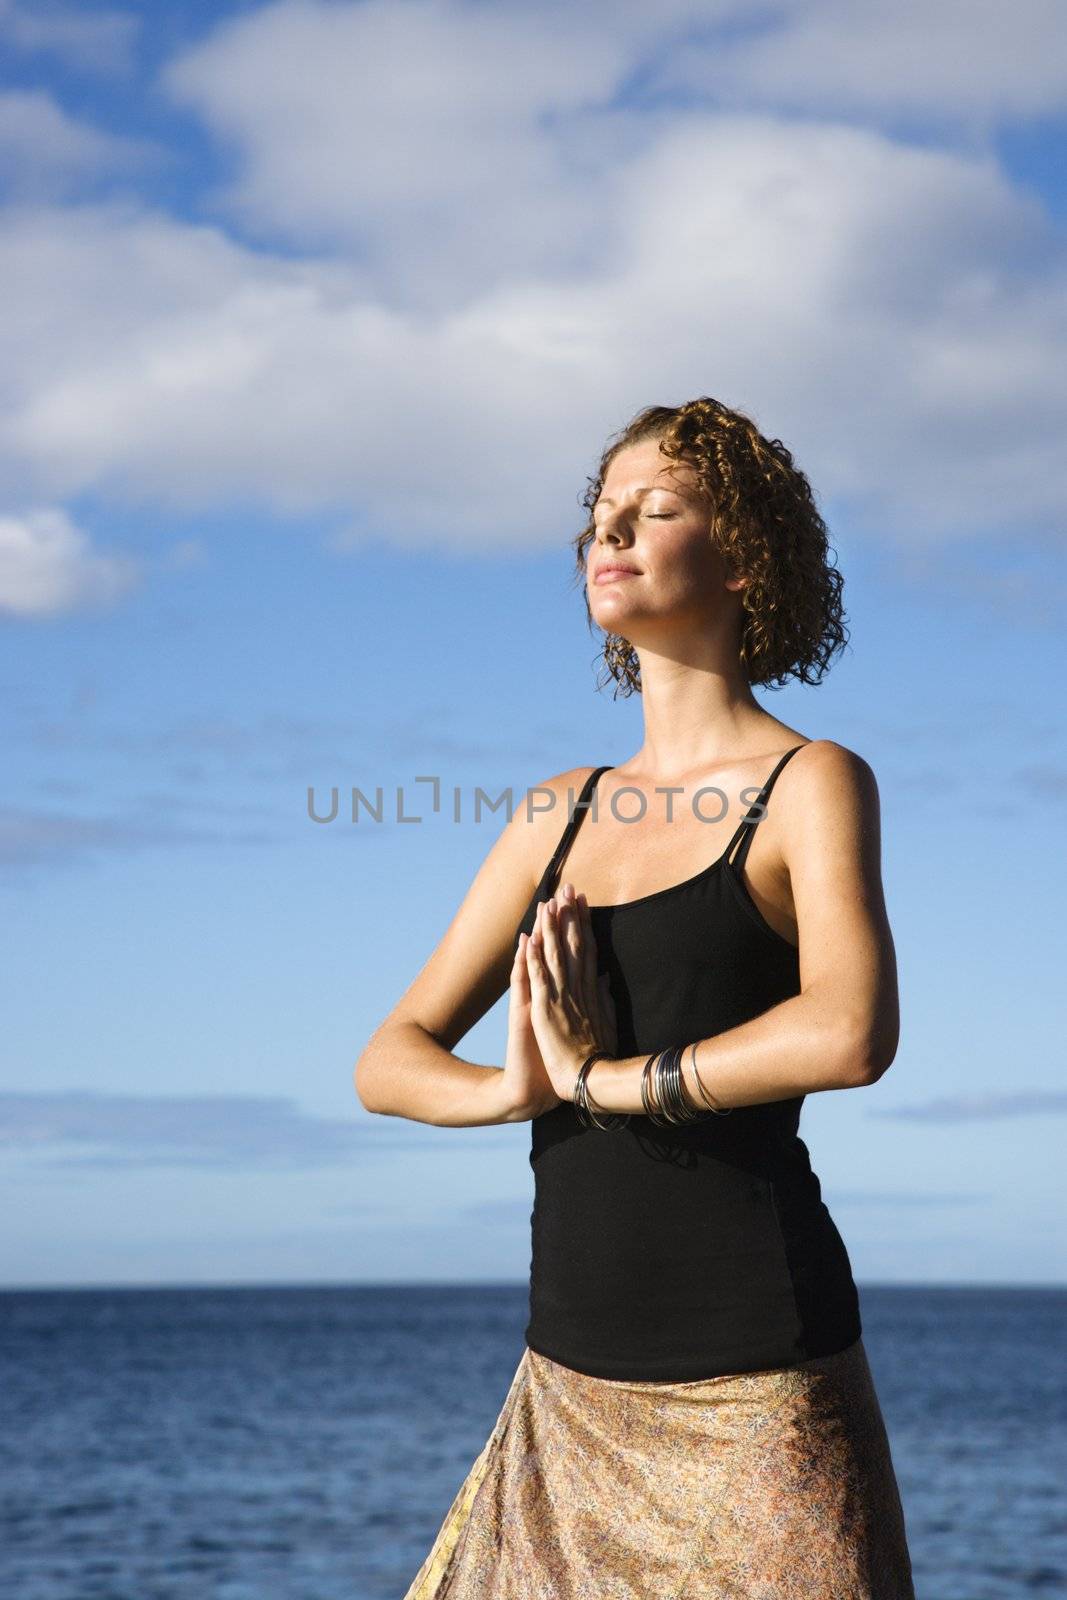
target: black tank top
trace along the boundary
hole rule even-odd
[[[535,1351],[584,1374],[622,1380],[678,1382],[785,1366],[845,1349],[862,1334],[858,1297],[846,1248],[826,1206],[798,1126],[804,1095],[666,1127],[638,1113],[614,1129],[584,1128],[567,1100],[531,1121],[534,1177],[529,1317],[524,1340]],[[721,857],[686,881],[619,905],[590,907],[600,972],[609,972],[618,1028],[617,1056],[626,1058],[709,1037],[740,1025],[800,991],[798,951],[766,922],[742,881],[741,866],[775,780],[798,746],[781,758]],[[537,901],[548,898],[605,766],[591,773],[516,932],[531,933]]]

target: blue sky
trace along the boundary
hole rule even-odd
[[[577,763],[622,761],[641,743],[640,705],[596,692],[597,652],[569,566],[582,493],[605,441],[641,406],[715,394],[788,443],[816,488],[845,579],[851,643],[821,686],[762,693],[771,710],[809,737],[834,738],[871,762],[882,792],[886,892],[900,965],[903,1030],[896,1063],[871,1089],[808,1097],[800,1126],[860,1282],[1065,1282],[1063,1049],[1064,595],[1067,65],[1043,3],[967,9],[949,3],[607,6],[295,3],[113,8],[0,1],[0,383],[0,682],[6,779],[0,803],[0,961],[5,991],[0,1093],[0,1282],[8,1285],[526,1278],[530,1127],[445,1130],[367,1115],[353,1094],[352,1062],[441,936],[502,822],[471,817],[475,787],[515,793]],[[422,823],[312,823],[306,800],[335,786],[396,794]],[[501,1061],[504,1002],[457,1047],[468,1061]],[[425,776],[439,778],[447,806],[431,813]]]

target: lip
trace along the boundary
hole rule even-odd
[[[627,577],[640,575],[636,569],[620,565],[615,565],[611,563],[604,563],[597,568],[594,578],[594,584],[598,585]]]

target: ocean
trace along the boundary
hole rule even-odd
[[[401,1600],[499,1412],[521,1353],[527,1306],[525,1284],[448,1286],[124,1288],[0,1292],[0,1593],[26,1600]],[[889,1433],[906,1519],[919,1600],[999,1600],[1067,1594],[1067,1289],[860,1286],[863,1336]]]

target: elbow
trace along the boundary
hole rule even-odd
[[[374,1053],[369,1043],[355,1063],[353,1077],[356,1094],[363,1108],[370,1113],[380,1113],[382,1109],[380,1101],[376,1098],[375,1087]]]
[[[357,1096],[364,1109],[370,1113],[389,1116],[397,1114],[395,1090],[396,1076],[395,1063],[405,1043],[405,1022],[391,1014],[374,1031],[356,1062],[353,1071],[353,1080]]]
[[[369,1098],[368,1085],[368,1077],[365,1067],[365,1057],[361,1056],[354,1065],[353,1076],[355,1091],[360,1103],[365,1110],[372,1112],[376,1109]]]
[[[847,1042],[843,1051],[842,1076],[847,1087],[869,1086],[879,1081],[895,1059],[899,1041],[899,1022],[895,1013],[891,1016],[852,1018],[841,1032]]]

